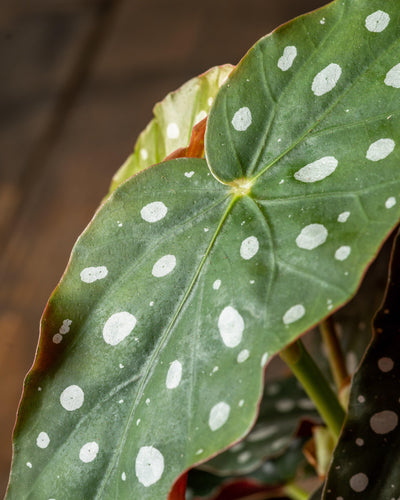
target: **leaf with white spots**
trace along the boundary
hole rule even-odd
[[[400,458],[400,416],[399,393],[400,367],[400,343],[399,339],[400,315],[398,304],[400,299],[400,236],[397,236],[392,256],[390,276],[385,299],[374,320],[374,336],[360,367],[354,376],[351,392],[348,414],[340,440],[336,448],[324,492],[324,500],[340,498],[353,498],[354,493],[363,493],[364,498],[398,498],[400,494],[400,487],[398,471],[398,465]],[[376,479],[379,470],[379,480]]]
[[[122,184],[99,210],[75,246],[67,270],[47,306],[41,325],[41,338],[35,363],[27,378],[15,433],[13,469],[8,498],[92,498],[94,490],[97,498],[166,498],[176,478],[184,471],[218,453],[247,434],[255,421],[262,390],[264,367],[270,358],[308,329],[349,300],[357,289],[365,270],[400,217],[399,187],[400,96],[397,85],[400,42],[397,31],[400,13],[390,2],[339,0],[320,11],[299,18],[261,40],[247,54],[216,97],[209,116],[206,137],[206,159],[177,159],[145,169]],[[175,149],[184,128],[174,113],[163,115],[161,127]],[[388,26],[381,32],[367,30],[365,18],[380,8],[391,17]],[[286,47],[297,47],[292,66],[283,72],[276,64]],[[284,416],[292,411],[293,402],[284,396],[275,409]],[[46,432],[51,440],[45,449],[36,446],[39,432]],[[141,142],[137,149],[141,159],[155,162]],[[66,317],[73,323],[65,336],[59,330]],[[89,283],[81,279],[82,270],[93,268]],[[98,268],[105,267],[107,275],[99,279]],[[240,462],[245,464],[249,455],[241,455]],[[185,105],[177,114],[187,116]],[[163,158],[163,145],[156,149]]]
[[[234,67],[228,64],[212,68],[203,74],[188,81],[177,90],[168,94],[162,101],[156,104],[153,111],[154,117],[139,137],[135,145],[133,152],[115,174],[110,187],[110,194],[120,184],[136,173],[151,165],[158,163],[179,148],[188,146],[193,127],[208,115],[214,98],[222,84]],[[190,180],[194,172],[190,171],[183,174]],[[160,211],[160,215],[164,212]]]
[[[197,469],[189,470],[188,483],[188,492],[191,492],[193,496],[188,495],[190,498],[211,500],[218,495],[228,500],[234,498],[243,499],[255,494],[262,495],[262,498],[272,498],[281,497],[284,493],[284,485],[293,481],[299,468],[307,465],[302,450],[306,440],[305,438],[297,438],[292,441],[290,445],[284,453],[270,458],[261,463],[259,467],[251,472],[242,473],[238,470],[231,474],[221,475],[221,472],[215,475],[208,471]],[[244,456],[245,451],[240,456]]]

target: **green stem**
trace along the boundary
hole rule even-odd
[[[344,386],[349,377],[347,371],[340,343],[337,334],[335,325],[332,317],[328,317],[327,319],[321,322],[319,326],[324,342],[327,347],[329,361],[332,372],[337,388],[340,389]]]
[[[304,389],[315,405],[322,418],[337,440],[338,439],[345,416],[345,412],[336,395],[331,388],[324,375],[306,350],[302,342],[298,340],[281,351],[280,355],[283,360],[290,368],[302,385]]]
[[[294,484],[287,484],[283,489],[284,494],[293,500],[308,500],[308,499],[310,495],[309,493],[298,486]]]

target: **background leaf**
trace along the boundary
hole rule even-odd
[[[374,338],[362,363],[353,380],[348,414],[340,440],[336,448],[324,491],[323,498],[327,500],[339,498],[358,498],[360,494],[366,498],[397,498],[400,494],[400,488],[398,470],[400,442],[399,419],[400,341],[399,343],[400,315],[398,305],[400,293],[400,240],[398,236],[392,257],[390,280],[385,300],[374,321]],[[379,479],[376,477],[379,470]]]
[[[243,474],[253,471],[261,465],[267,458],[276,457],[283,454],[291,445],[295,437],[295,433],[299,430],[301,421],[312,421],[316,423],[320,422],[320,418],[313,404],[299,385],[296,379],[292,376],[281,380],[275,380],[266,385],[257,421],[249,435],[244,439],[225,452],[200,466],[205,470],[221,475],[238,474]],[[308,428],[310,432],[306,435],[311,436],[311,424]]]
[[[188,490],[187,494],[188,500],[199,498],[213,498],[221,492],[225,492],[225,485],[232,489],[238,484],[244,481],[248,484],[255,485],[261,490],[263,486],[265,491],[271,490],[276,493],[283,489],[280,487],[292,481],[300,471],[305,475],[310,475],[310,471],[302,450],[307,438],[302,437],[294,439],[284,453],[276,457],[270,458],[263,463],[260,467],[250,473],[244,475],[226,476],[218,476],[198,469],[194,469],[189,472],[188,486]]]
[[[177,90],[168,94],[162,101],[156,104],[153,110],[154,117],[141,134],[136,142],[133,153],[127,159],[114,176],[110,187],[109,194],[115,190],[117,186],[134,174],[149,166],[160,162],[177,149],[188,146],[193,127],[208,115],[212,102],[220,87],[234,67],[228,64],[222,66],[214,67],[203,74],[188,81]]]
[[[166,498],[175,479],[190,467],[199,464],[244,436],[255,422],[258,402],[262,393],[263,369],[269,358],[352,296],[367,266],[399,218],[398,126],[400,101],[395,68],[398,61],[398,11],[391,2],[378,2],[389,11],[390,23],[377,34],[367,19],[378,4],[373,1],[335,1],[322,11],[298,19],[258,43],[241,62],[212,108],[207,131],[206,156],[214,173],[231,186],[217,181],[210,173],[206,160],[177,159],[145,170],[119,187],[102,207],[76,245],[63,280],[52,297],[43,318],[41,340],[35,365],[28,377],[15,433],[14,462],[8,498],[128,498],[134,495],[142,499]],[[336,73],[325,80],[318,75],[334,61],[340,61],[343,76],[337,86],[321,94]],[[288,46],[297,46],[299,69],[278,63]],[[275,108],[268,99],[270,91],[282,94]],[[263,62],[269,66],[268,76],[259,72]]]

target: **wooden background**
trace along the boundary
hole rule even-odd
[[[38,336],[39,319],[48,297],[60,278],[75,240],[87,224],[106,191],[112,175],[131,151],[136,137],[150,119],[154,103],[192,77],[215,65],[226,63],[236,63],[256,40],[290,18],[323,5],[325,0],[204,0],[200,3],[178,0],[3,0],[0,11],[0,379],[0,494],[5,490],[11,458],[11,434],[24,377],[32,363]]]

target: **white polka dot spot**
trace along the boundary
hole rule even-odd
[[[394,363],[392,359],[388,357],[383,357],[378,360],[378,366],[381,371],[386,373],[392,370],[394,366]]]
[[[348,219],[350,215],[350,213],[349,211],[345,211],[345,212],[340,213],[337,219],[337,221],[341,223],[345,223]]]
[[[389,209],[396,205],[396,201],[395,197],[389,197],[385,202],[385,206],[388,210]]]
[[[210,412],[209,417],[208,424],[211,430],[215,431],[222,427],[225,424],[229,417],[230,411],[230,405],[224,402],[220,402],[213,406]]]
[[[180,133],[179,127],[176,123],[172,122],[168,124],[167,129],[167,137],[170,139],[176,139],[179,137]]]
[[[223,341],[226,346],[231,348],[235,347],[241,343],[242,337],[244,329],[244,321],[242,317],[236,309],[231,306],[226,306],[222,311],[219,317],[218,322],[218,328]]]
[[[313,93],[317,96],[321,96],[331,91],[336,85],[342,73],[342,69],[339,65],[335,63],[331,63],[316,75],[312,83],[312,89]]]
[[[59,333],[63,335],[69,332],[70,330],[70,325],[72,324],[72,320],[66,319],[63,322],[63,323],[59,330]]]
[[[364,445],[364,440],[361,438],[357,438],[355,442],[356,442],[356,445],[361,447],[362,446]]]
[[[261,360],[260,364],[262,368],[263,367],[266,365],[269,355],[268,352],[266,352],[262,355]]]
[[[315,409],[315,405],[314,405],[313,401],[307,398],[302,398],[297,401],[297,406],[302,409],[305,410],[311,410]]]
[[[94,442],[89,442],[84,445],[81,448],[79,453],[79,457],[82,462],[87,463],[92,462],[96,457],[98,453],[99,449],[98,443]]]
[[[30,462],[26,462],[26,464],[28,468],[32,468],[32,463]]]
[[[259,249],[259,243],[258,239],[254,236],[250,236],[242,241],[240,249],[240,254],[243,259],[248,260],[249,260],[256,255]]]
[[[290,438],[285,436],[283,437],[278,439],[272,443],[272,449],[276,451],[277,450],[279,450],[288,445],[290,441]]]
[[[177,360],[176,360],[171,363],[169,368],[168,371],[166,381],[166,387],[169,389],[173,389],[179,386],[181,380],[182,374],[182,364]]]
[[[289,412],[293,410],[295,406],[295,402],[293,400],[289,399],[281,399],[283,400],[278,400],[275,405],[275,408],[280,412],[284,413]]]
[[[75,385],[71,385],[64,389],[60,396],[60,402],[64,409],[68,411],[74,411],[78,409],[83,405],[84,399],[84,392],[79,386]]]
[[[105,342],[110,345],[115,346],[125,339],[133,330],[137,322],[135,316],[128,312],[124,311],[113,314],[108,320],[107,320],[103,328],[103,337]]]
[[[221,280],[220,279],[216,279],[218,280],[215,280],[213,284],[213,288],[214,290],[218,290],[220,288],[221,284]]]
[[[303,167],[294,174],[294,178],[299,181],[306,183],[311,183],[320,181],[331,175],[334,172],[338,165],[338,162],[336,158],[332,156],[327,156],[319,159]]]
[[[297,236],[296,241],[297,246],[302,249],[310,250],[314,249],[323,244],[327,240],[328,232],[324,225],[318,223],[314,223],[306,226],[302,229],[299,235]]]
[[[366,400],[364,396],[363,395],[359,395],[357,399],[358,402],[362,404],[365,403]]]
[[[305,310],[304,306],[302,304],[298,304],[291,307],[291,308],[287,310],[282,319],[284,324],[287,325],[299,320],[300,319],[304,316],[306,311]]]
[[[237,443],[229,449],[229,452],[232,453],[236,453],[240,451],[244,448],[245,444],[243,440],[242,442]]]
[[[275,395],[279,393],[281,389],[280,385],[276,383],[271,383],[266,386],[266,393],[271,396]]]
[[[387,86],[390,86],[394,88],[400,88],[400,63],[391,68],[386,75],[384,82]]]
[[[240,131],[244,131],[248,129],[252,122],[252,116],[249,108],[247,107],[241,107],[235,114],[233,118],[231,123],[235,130]]]
[[[279,430],[277,426],[271,425],[273,426],[263,427],[259,428],[255,430],[248,436],[246,440],[249,442],[255,442],[262,441],[272,436],[278,432]]]
[[[385,11],[378,10],[367,17],[365,21],[365,25],[368,31],[378,33],[383,31],[388,25],[390,21],[390,17]]]
[[[249,351],[250,350],[245,349],[241,351],[240,351],[237,357],[237,361],[238,363],[242,363],[248,359],[250,354]]]
[[[286,71],[291,68],[295,59],[297,55],[297,48],[294,46],[288,46],[284,49],[283,54],[279,59],[277,64],[278,68],[282,70],[282,71]]]
[[[135,473],[140,483],[147,487],[148,487],[157,482],[162,476],[164,469],[164,457],[158,449],[152,446],[142,446],[140,449],[135,462]]]
[[[50,439],[47,433],[45,432],[40,432],[36,440],[36,443],[39,448],[46,449],[50,442]]]
[[[80,274],[81,281],[85,282],[86,283],[91,283],[101,279],[103,279],[107,276],[108,272],[107,268],[104,266],[100,266],[96,267],[89,267],[82,270]]]
[[[395,147],[395,142],[391,139],[387,138],[383,138],[376,141],[370,145],[366,154],[366,158],[371,161],[376,162],[386,158],[390,154],[392,153]]]
[[[185,177],[190,178],[194,175],[195,172],[193,171],[189,171],[191,172],[186,172],[184,173]]]
[[[241,453],[240,453],[237,458],[238,463],[243,464],[249,461],[251,457],[251,453],[249,451],[245,451]]]
[[[143,148],[141,148],[140,151],[140,156],[142,160],[146,161],[148,158],[149,157],[147,149]]]
[[[385,410],[374,414],[370,419],[370,425],[373,431],[377,434],[386,434],[392,431],[397,427],[398,423],[398,415],[394,412],[389,410]]]
[[[158,221],[162,219],[167,215],[168,209],[163,202],[156,201],[148,204],[141,209],[141,215],[142,219],[149,223],[153,223]]]
[[[244,403],[244,400],[243,399],[239,401],[238,405],[239,407],[243,407]]]
[[[341,261],[342,261],[346,260],[349,256],[351,252],[351,247],[349,246],[342,246],[338,248],[335,253],[335,259]]]
[[[121,477],[122,481],[126,481],[126,473],[124,472],[122,472]]]
[[[63,338],[61,334],[60,333],[56,333],[58,334],[55,334],[52,338],[53,343],[58,344],[63,340]]]
[[[350,479],[349,483],[352,490],[356,492],[361,492],[363,491],[367,488],[369,480],[365,473],[359,473],[354,475],[350,478]]]
[[[173,255],[168,254],[162,257],[155,263],[152,269],[152,275],[155,277],[163,277],[167,275],[172,272],[176,265],[176,257]]]

